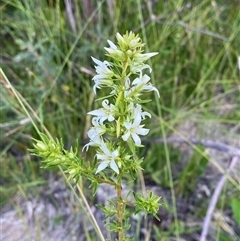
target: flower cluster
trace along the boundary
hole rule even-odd
[[[109,47],[105,48],[107,56],[111,58],[112,62],[106,61],[101,61],[92,57],[95,64],[97,75],[93,77],[94,85],[93,90],[96,95],[97,90],[103,88],[109,88],[109,96],[102,101],[102,108],[88,112],[92,117],[92,127],[88,132],[88,136],[91,141],[82,148],[88,150],[89,146],[94,146],[97,150],[96,157],[100,163],[96,171],[98,173],[109,167],[117,174],[118,174],[128,167],[131,157],[134,153],[130,154],[126,151],[129,146],[141,146],[141,140],[140,136],[148,135],[149,129],[145,128],[142,122],[146,117],[151,118],[150,113],[143,111],[141,104],[145,101],[140,98],[143,92],[155,91],[159,97],[159,91],[150,82],[150,77],[144,73],[147,69],[151,73],[151,67],[144,62],[158,53],[142,53],[144,45],[138,36],[131,32],[121,36],[118,32],[116,36],[117,40],[117,45],[108,40]]]

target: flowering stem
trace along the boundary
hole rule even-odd
[[[94,85],[93,90],[96,95],[97,89],[106,88],[111,88],[110,95],[107,95],[102,102],[102,108],[88,112],[88,114],[93,115],[92,122],[92,126],[88,132],[90,142],[85,145],[83,149],[88,150],[89,146],[96,147],[96,154],[97,164],[95,161],[94,168],[97,166],[96,174],[102,179],[93,178],[98,184],[103,183],[105,176],[108,183],[115,186],[117,194],[116,204],[109,200],[109,206],[103,208],[107,218],[115,215],[116,220],[109,224],[110,232],[118,232],[118,241],[122,241],[131,240],[126,237],[126,233],[130,226],[128,222],[126,210],[125,211],[126,203],[122,196],[122,176],[129,173],[133,179],[140,167],[142,160],[134,156],[136,152],[136,147],[142,147],[140,136],[148,135],[149,129],[143,127],[146,124],[140,123],[146,119],[146,117],[151,118],[150,113],[143,111],[141,104],[143,100],[139,97],[145,92],[155,91],[159,95],[159,91],[150,82],[150,77],[145,73],[147,69],[151,72],[151,67],[144,62],[158,53],[152,53],[142,54],[144,45],[138,36],[131,32],[121,36],[118,32],[116,36],[118,42],[118,46],[109,40],[108,41],[110,47],[106,47],[107,55],[112,61],[101,61],[93,57],[97,74],[93,77]],[[147,210],[147,213],[152,213],[156,216],[159,207],[157,198],[152,193],[144,201],[142,196],[135,195],[139,203],[135,205],[137,214],[142,209]],[[116,178],[117,182],[113,184],[111,177]]]
[[[107,51],[107,55],[111,58],[111,62],[105,61],[101,61],[93,57],[97,74],[93,78],[94,83],[93,90],[96,95],[97,89],[106,88],[111,88],[109,95],[105,96],[102,101],[102,108],[90,111],[88,114],[93,115],[92,122],[92,126],[87,133],[90,140],[82,149],[88,151],[90,146],[96,148],[95,162],[85,163],[83,159],[77,157],[78,151],[72,148],[68,151],[64,149],[62,141],[56,140],[51,140],[43,134],[41,134],[42,141],[36,140],[35,149],[30,150],[35,154],[44,158],[44,168],[60,165],[64,168],[64,172],[69,174],[69,178],[78,181],[80,177],[84,177],[90,180],[95,195],[99,184],[104,183],[115,187],[117,194],[117,200],[108,200],[108,205],[103,206],[99,205],[107,217],[115,217],[114,221],[108,224],[110,232],[118,233],[118,241],[128,241],[133,239],[127,237],[127,231],[130,227],[126,206],[130,205],[135,207],[135,214],[145,210],[146,215],[151,212],[157,220],[157,215],[160,204],[160,197],[155,196],[151,191],[143,195],[132,192],[128,193],[133,195],[135,202],[130,202],[126,201],[127,197],[122,197],[122,179],[124,175],[130,175],[134,180],[138,170],[141,170],[141,163],[144,159],[136,157],[136,147],[142,147],[140,136],[146,136],[149,131],[142,122],[147,118],[151,118],[151,114],[143,110],[141,104],[149,101],[140,98],[143,93],[154,91],[160,96],[157,88],[152,85],[150,81],[150,77],[144,73],[147,71],[152,72],[150,66],[144,63],[149,59],[158,53],[142,53],[144,44],[138,36],[131,32],[122,36],[117,32],[118,47],[108,39],[109,48],[105,48]]]

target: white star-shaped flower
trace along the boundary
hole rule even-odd
[[[155,91],[157,94],[159,98],[160,96],[158,89],[152,85],[148,83],[150,81],[150,77],[149,76],[145,74],[145,75],[139,77],[133,80],[132,85],[129,89],[124,92],[124,96],[127,97],[137,97],[141,94],[139,93],[144,91],[146,92],[153,91]],[[126,82],[125,85],[126,87]]]
[[[96,88],[101,89],[101,87],[109,87],[113,86],[113,80],[111,79],[114,75],[114,72],[109,68],[110,64],[108,61],[103,61],[103,62],[93,57],[92,56],[93,61],[98,65],[94,67],[96,68],[97,75],[93,77],[95,84],[93,88],[95,95],[96,93]]]
[[[124,124],[123,124],[126,129],[126,130],[123,136],[122,134],[122,139],[125,141],[127,141],[130,136],[131,136],[137,147],[141,145],[141,140],[139,136],[140,135],[147,135],[149,131],[150,130],[142,127],[145,125],[140,125],[142,118],[146,116],[145,115],[149,116],[150,114],[146,112],[142,112],[141,110],[141,106],[140,105],[136,105],[138,106],[134,109],[134,121],[132,122],[124,122]]]
[[[136,107],[134,109],[134,119],[135,119],[137,115],[141,115],[142,120],[146,119],[146,115],[147,116],[150,118],[151,118],[151,114],[145,111],[142,111],[142,106],[140,104],[136,104]]]
[[[140,76],[142,76],[142,73],[144,69],[149,69],[150,74],[152,71],[152,70],[149,65],[137,62],[133,62],[131,66],[130,67],[132,73],[140,73]]]
[[[108,40],[107,41],[109,44],[110,48],[105,47],[105,50],[111,55],[115,55],[119,57],[122,57],[123,56],[123,52],[120,50],[118,48],[112,41]]]
[[[100,165],[99,165],[97,169],[96,174],[108,167],[109,164],[110,166],[110,168],[118,174],[119,174],[119,169],[115,161],[115,157],[116,159],[119,155],[119,153],[117,149],[113,151],[110,151],[107,146],[106,143],[105,144],[103,140],[100,147],[100,151],[102,152],[96,154],[97,159],[102,160],[103,160]]]
[[[95,110],[88,112],[88,114],[97,116],[97,120],[103,125],[103,123],[106,119],[107,120],[110,122],[114,120],[115,120],[114,113],[115,110],[116,112],[116,107],[112,104],[108,105],[109,103],[110,102],[106,99],[102,101],[102,106],[104,107],[97,110]]]
[[[91,146],[97,147],[100,146],[102,141],[101,137],[96,135],[93,139],[90,139],[90,142],[85,145],[84,146],[82,150],[83,152],[86,148],[86,151],[88,151],[90,145]]]
[[[100,138],[106,131],[106,127],[104,125],[100,125],[98,121],[97,117],[93,117],[92,120],[93,128],[92,126],[88,132],[87,132],[89,139],[90,137],[90,142],[85,145],[82,150],[86,149],[87,152],[89,147],[90,146],[100,146],[101,144],[101,138]]]

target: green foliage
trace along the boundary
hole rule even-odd
[[[145,158],[142,167],[144,171],[146,178],[152,179],[155,183],[161,185],[165,187],[169,187],[169,174],[167,169],[166,158],[164,148],[161,144],[155,145],[151,145],[147,143],[144,149],[140,154],[145,156]],[[176,163],[176,162],[181,154],[177,149],[172,146],[169,146],[170,157],[171,163]]]
[[[239,226],[240,224],[240,210],[239,212],[240,208],[240,200],[236,198],[232,199],[230,204],[232,209],[233,215],[235,220],[238,224]]]
[[[137,214],[142,211],[144,211],[146,216],[148,215],[146,214],[153,214],[154,217],[158,220],[160,220],[158,216],[158,211],[160,206],[166,206],[166,204],[160,203],[159,204],[159,200],[162,198],[154,195],[152,191],[148,191],[147,196],[148,197],[146,197],[141,194],[139,194],[133,193],[134,197],[136,201],[136,209],[135,214]]]
[[[26,156],[22,162],[16,162],[15,157],[9,154],[7,156],[6,154],[1,156],[0,166],[1,170],[0,181],[0,205],[2,206],[6,203],[11,203],[11,198],[17,193],[31,193],[36,196],[39,195],[37,187],[47,184],[47,183],[39,174],[39,165],[37,162],[33,162],[28,158]]]
[[[239,137],[237,131],[229,131],[233,126],[239,123],[240,114],[238,110],[240,105],[238,88],[239,80],[239,71],[237,67],[237,59],[239,55],[240,19],[238,1],[206,1],[142,1],[138,0],[118,1],[110,8],[105,1],[93,1],[93,18],[85,10],[81,1],[74,1],[74,15],[77,32],[72,31],[66,12],[64,1],[52,1],[4,0],[0,2],[1,14],[1,22],[0,35],[2,50],[0,54],[1,66],[11,82],[40,118],[38,123],[41,128],[45,127],[55,136],[62,137],[66,146],[65,152],[78,138],[80,146],[84,142],[90,122],[85,114],[94,107],[98,107],[100,102],[94,102],[91,90],[94,67],[89,56],[103,57],[102,51],[107,39],[114,39],[113,33],[131,30],[140,35],[146,43],[147,48],[160,53],[150,62],[153,69],[152,77],[154,84],[161,92],[161,99],[155,102],[151,94],[147,95],[148,99],[153,101],[146,103],[146,110],[151,112],[153,119],[146,124],[150,126],[150,136],[159,137],[165,135],[178,134],[175,128],[185,121],[204,126],[209,122],[221,123],[227,136]],[[1,197],[5,203],[24,185],[24,191],[35,194],[36,188],[28,188],[45,184],[42,171],[38,171],[39,163],[36,158],[31,164],[26,156],[29,145],[29,137],[39,138],[31,123],[26,119],[26,115],[15,96],[1,77],[1,94],[0,102],[1,120],[0,133],[3,146],[1,153]],[[155,183],[173,190],[169,168],[175,170],[181,155],[180,151],[168,145],[151,144],[146,152],[146,156],[142,164],[148,180],[154,179]],[[179,193],[173,193],[172,197],[181,195],[191,194],[200,175],[204,174],[206,160],[196,150],[187,165],[174,181]],[[229,196],[226,207],[230,203],[236,222],[238,222],[236,203]],[[88,161],[93,160],[94,152],[83,162],[88,169]],[[189,190],[184,184],[189,177],[192,182]],[[99,182],[95,181],[90,184],[96,190]],[[200,167],[193,166],[194,158],[200,163]],[[206,210],[205,202],[199,204],[202,210]],[[13,153],[20,145],[22,152]],[[177,225],[173,223],[175,230],[179,230]],[[170,165],[166,164],[169,158]]]
[[[99,183],[106,183],[115,187],[117,195],[116,200],[108,200],[108,206],[97,205],[105,214],[105,221],[110,232],[118,234],[119,241],[128,241],[126,233],[130,227],[126,203],[122,194],[122,182],[123,176],[129,173],[133,176],[141,169],[140,164],[143,161],[136,156],[135,151],[137,147],[142,147],[140,135],[146,135],[150,129],[143,128],[144,124],[140,125],[146,117],[151,118],[151,114],[142,110],[142,106],[138,103],[143,92],[155,91],[159,97],[159,92],[150,82],[150,77],[142,73],[144,69],[152,69],[144,62],[158,53],[142,53],[144,45],[139,37],[132,32],[128,32],[124,35],[116,34],[118,45],[108,40],[110,48],[105,48],[108,53],[107,55],[113,59],[112,62],[102,61],[92,57],[96,65],[96,74],[93,79],[95,83],[93,89],[96,95],[96,90],[105,87],[110,88],[115,100],[111,104],[107,98],[102,101],[103,108],[97,109],[87,113],[93,115],[92,122],[92,126],[87,133],[90,141],[82,148],[88,150],[90,145],[96,149],[96,158],[100,164],[96,167],[96,162],[89,162],[88,168],[82,159],[77,156],[78,153],[77,144],[75,150],[71,147],[69,151],[64,149],[62,140],[54,140],[46,135],[39,132],[40,140],[35,139],[34,149],[29,150],[32,154],[43,158],[43,168],[58,167],[63,170],[68,175],[66,180],[73,180],[77,185],[81,176],[91,181],[91,186],[95,195]],[[153,214],[154,217],[159,220],[157,215],[159,207],[163,204],[159,203],[160,197],[154,195],[152,191],[149,191],[147,198],[140,194],[133,193],[136,203],[131,204],[136,207],[136,214],[144,210],[148,214]],[[109,135],[119,139],[116,141],[107,138]],[[106,174],[113,178],[116,176],[116,181],[109,180]],[[112,217],[116,218],[107,223],[107,219]]]
[[[204,156],[203,156],[198,152],[195,151],[191,157],[188,163],[185,168],[180,175],[178,179],[177,186],[177,193],[182,196],[187,195],[188,195],[193,192],[196,187],[197,178],[203,174],[206,168],[207,162],[208,164],[208,159]],[[201,149],[203,152],[205,148],[201,148]],[[188,185],[185,184],[188,183]]]
[[[237,241],[236,237],[235,239],[232,237],[226,236],[228,235],[221,234],[218,240],[221,241]]]

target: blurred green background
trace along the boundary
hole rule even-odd
[[[148,96],[153,100],[144,107],[153,114],[153,119],[146,124],[151,130],[149,138],[161,138],[166,136],[177,135],[182,131],[182,124],[189,130],[182,133],[188,138],[211,139],[211,133],[206,134],[209,122],[219,130],[219,139],[215,135],[214,140],[236,140],[239,134],[240,105],[239,90],[239,74],[238,59],[240,55],[240,4],[238,0],[201,1],[121,0],[74,0],[70,1],[52,0],[4,0],[0,2],[1,16],[0,40],[1,44],[1,67],[11,83],[26,101],[40,118],[41,122],[35,122],[41,130],[45,126],[53,137],[62,138],[67,148],[74,144],[77,138],[81,144],[87,141],[86,132],[91,125],[90,117],[85,114],[100,104],[94,101],[95,96],[92,92],[92,78],[95,74],[94,65],[91,56],[101,60],[106,59],[104,47],[107,47],[107,39],[115,42],[115,33],[123,34],[127,31],[137,32],[146,44],[146,52],[160,52],[149,63],[153,70],[151,76],[153,84],[160,90],[161,98],[157,99],[152,93]],[[46,186],[51,176],[59,175],[57,170],[48,171],[40,169],[40,160],[29,156],[27,149],[32,147],[31,137],[39,138],[24,110],[1,75],[1,88],[1,179],[1,203],[2,207],[8,203],[13,209],[19,206],[11,198],[21,194],[27,199],[34,195],[38,195],[38,188]],[[169,206],[174,208],[168,212],[177,214],[176,202],[181,198],[189,198],[196,190],[197,183],[206,171],[210,160],[202,147],[188,153],[188,158],[184,160],[184,154],[189,147],[180,148],[168,143],[151,145],[146,142],[144,148],[138,153],[146,157],[143,165],[146,181],[152,185],[158,185],[172,191]],[[218,225],[218,240],[232,240],[240,230],[233,228],[240,224],[238,210],[240,201],[236,185],[229,184],[219,201],[219,209],[228,211],[231,220],[228,224],[234,234]],[[166,230],[155,231],[155,240],[159,240],[160,234],[167,239],[175,235],[174,221]],[[206,212],[210,197],[206,197],[196,213],[196,219],[202,219]],[[179,219],[178,230],[181,235],[188,235],[197,231],[181,228],[184,222]],[[92,159],[94,154],[90,152],[86,159]],[[198,130],[192,133],[192,125]],[[97,92],[103,97],[104,90]],[[80,147],[79,155],[82,155]],[[201,224],[197,230],[201,229]]]

